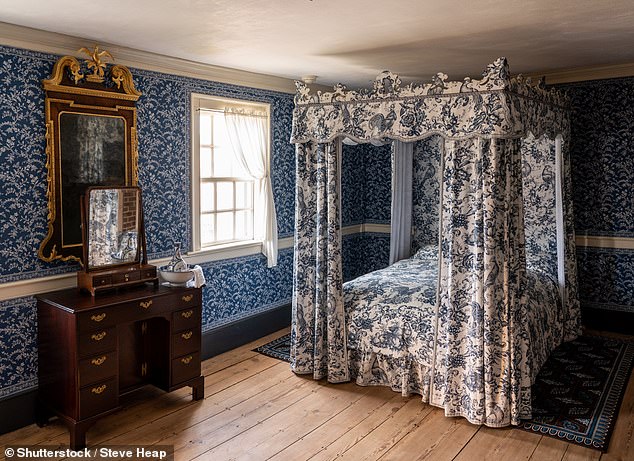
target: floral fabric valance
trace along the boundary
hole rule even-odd
[[[317,142],[322,143],[329,142],[340,136],[359,142],[388,138],[404,141],[415,141],[437,133],[447,139],[461,139],[477,137],[494,138],[512,138],[523,137],[531,133],[536,137],[546,135],[553,140],[558,135],[568,136],[569,129],[565,97],[553,90],[547,90],[522,77],[510,78],[506,58],[500,58],[486,68],[482,80],[473,80],[468,77],[461,81],[449,81],[444,73],[435,74],[430,83],[402,85],[398,75],[385,71],[377,77],[371,90],[350,91],[342,84],[335,85],[333,92],[311,94],[310,88],[301,82],[297,82],[291,142],[296,143]]]

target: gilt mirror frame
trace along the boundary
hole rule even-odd
[[[90,57],[82,62],[72,56],[63,56],[55,64],[50,78],[43,81],[45,93],[48,223],[48,231],[38,250],[39,259],[49,262],[55,260],[82,262],[81,197],[89,186],[135,186],[138,182],[138,145],[136,127],[136,102],[142,93],[135,89],[131,73],[127,67],[119,65],[108,66],[102,59],[113,57],[107,52],[95,47],[94,52],[84,48],[80,49]]]

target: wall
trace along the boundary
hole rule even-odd
[[[571,99],[571,148],[576,232],[578,237],[591,237],[595,246],[577,246],[580,295],[583,312],[587,318],[593,309],[606,313],[634,313],[634,77],[591,81],[561,85]]]
[[[272,178],[280,238],[292,236],[294,224],[294,148],[289,142],[293,103],[292,94],[249,88],[131,68],[137,89],[143,93],[138,102],[139,180],[143,195],[149,258],[154,259],[171,255],[171,239],[181,239],[185,248],[191,248],[190,159],[190,94],[194,92],[270,103],[272,119]],[[77,264],[42,262],[37,257],[37,250],[47,228],[46,169],[44,115],[44,93],[40,82],[48,77],[58,56],[14,48],[0,46],[0,200],[3,205],[0,209],[0,284],[33,279],[77,271]],[[292,287],[292,247],[280,250],[278,266],[269,270],[262,254],[202,264],[208,284],[204,290],[203,327],[206,331],[290,303]],[[0,398],[34,388],[37,383],[37,355],[35,299],[29,296],[0,302]]]
[[[389,145],[377,147],[367,144],[352,146],[344,144],[342,159],[342,226],[370,224],[378,224],[377,228],[387,228],[387,232],[356,232],[342,236],[342,253],[344,281],[350,280],[371,271],[386,267],[389,261],[389,251],[390,239],[389,232],[391,197],[391,165]]]

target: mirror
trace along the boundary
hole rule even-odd
[[[140,194],[138,188],[130,187],[126,188],[92,188],[88,190],[86,206],[87,212],[87,270],[100,269],[110,266],[131,263],[138,263],[140,259],[139,243],[140,221]]]
[[[88,187],[82,202],[81,213],[84,269],[77,273],[78,287],[94,295],[98,292],[127,287],[150,282],[157,286],[158,282],[156,267],[147,263],[141,191],[138,186],[104,187]]]
[[[126,67],[117,65],[109,67],[101,60],[110,53],[95,48],[93,52],[83,49],[91,57],[82,63],[72,56],[62,57],[55,65],[50,79],[44,80],[46,121],[46,147],[48,178],[48,232],[39,249],[38,256],[46,262],[54,259],[83,261],[80,200],[89,186],[125,186],[136,185],[138,181],[137,165],[138,159],[136,132],[136,102],[141,94],[134,88],[131,72]]]

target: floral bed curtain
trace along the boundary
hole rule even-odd
[[[521,300],[521,283],[525,266],[522,200],[520,139],[473,139],[446,142],[444,175],[442,185],[442,256],[440,266],[440,290],[436,347],[430,403],[444,408],[447,416],[462,416],[475,423],[484,423],[490,426],[502,426],[519,423],[519,418],[530,416],[530,375],[526,365],[528,341],[526,312]]]
[[[341,252],[340,180],[341,144],[339,140],[327,143],[307,143],[298,145],[296,151],[296,163],[297,173],[295,255],[293,279],[294,294],[292,308],[291,347],[291,369],[300,374],[312,374],[315,379],[327,378],[332,383],[349,381],[342,289],[343,282]]]
[[[519,419],[530,414],[530,365],[527,361],[526,300],[521,286],[526,264],[522,199],[521,140],[530,135],[552,139],[563,135],[563,197],[566,281],[566,308],[562,311],[566,340],[579,333],[579,306],[576,293],[576,270],[567,141],[569,124],[564,98],[520,78],[511,79],[503,57],[487,67],[481,80],[448,81],[445,74],[437,74],[429,84],[401,86],[399,77],[386,71],[377,78],[371,90],[351,91],[338,84],[331,93],[311,94],[309,88],[298,81],[291,141],[297,144],[297,198],[291,359],[293,370],[337,382],[346,380],[346,329],[341,301],[341,251],[340,247],[337,138],[346,137],[360,143],[390,139],[409,143],[438,135],[442,139],[441,230],[440,274],[432,386],[427,399],[450,415],[462,415],[473,423],[500,426],[519,423]]]

